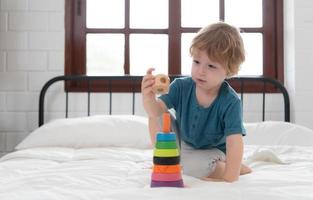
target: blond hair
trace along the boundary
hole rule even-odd
[[[245,54],[243,41],[241,37],[238,29],[234,27],[223,22],[218,22],[205,27],[200,30],[197,34],[192,41],[190,48],[190,54],[193,55],[195,50],[206,51],[207,55],[213,62],[217,62],[222,64],[225,68],[226,72],[229,77],[237,74],[239,70],[241,64],[245,59]]]

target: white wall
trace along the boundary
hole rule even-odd
[[[63,73],[64,51],[64,0],[0,0],[0,100],[0,152],[4,152],[12,150],[14,145],[27,135],[37,125],[38,98],[39,90],[45,81],[52,77]]]
[[[38,119],[38,102],[39,90],[48,79],[54,76],[63,74],[64,60],[64,0],[0,0],[0,129],[0,154],[8,152],[31,131],[37,127]],[[313,51],[311,35],[313,34],[313,17],[312,13],[313,1],[307,0],[287,0],[285,6],[285,39],[285,46],[286,84],[292,97],[292,119],[297,123],[313,128],[313,106],[310,102],[313,96],[313,86],[309,84],[310,74],[313,70]],[[58,117],[64,117],[64,94],[60,93],[62,85],[58,84],[48,93],[47,110],[47,120]],[[245,121],[260,121],[261,95],[250,95],[244,97],[244,115]],[[283,116],[281,95],[272,95],[267,98],[266,107],[269,112],[266,117],[267,120],[281,120]],[[83,116],[86,112],[86,106],[82,107],[87,100],[86,95],[78,94],[70,95],[70,100],[79,100],[70,105],[70,116]],[[95,94],[91,96],[92,105],[91,110],[92,114],[108,113],[107,102],[109,96],[101,94]],[[130,102],[118,95],[112,97],[114,101],[113,110],[117,113],[130,113]],[[137,95],[136,108],[136,114],[144,115],[140,95]]]
[[[311,80],[313,72],[313,20],[313,1],[309,0],[286,0],[284,1],[285,39],[284,43],[285,47],[285,70],[286,84],[292,99],[292,117],[294,122],[308,127],[313,129],[313,106],[312,102],[313,96],[313,85]]]

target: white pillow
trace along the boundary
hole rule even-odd
[[[150,148],[151,145],[148,127],[148,122],[147,118],[133,115],[101,115],[95,116],[77,118],[59,119],[48,123],[38,128],[28,135],[21,143],[16,146],[17,150],[36,147],[68,147],[77,148],[100,147],[114,146],[121,147]]]
[[[273,121],[264,121],[266,122],[252,123],[246,123],[245,126],[247,134],[244,138],[245,144],[256,145],[290,145],[309,146],[313,145],[313,130],[310,129],[303,126],[285,122]]]

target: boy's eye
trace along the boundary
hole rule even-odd
[[[216,69],[216,66],[212,65],[208,65],[209,68]]]
[[[195,60],[193,60],[194,63],[199,64],[199,61]]]

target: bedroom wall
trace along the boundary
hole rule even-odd
[[[39,91],[45,81],[54,76],[63,74],[64,60],[64,0],[0,0],[0,154],[12,151],[15,145],[37,127],[38,115],[38,101]],[[289,0],[285,6],[286,22],[285,35],[289,40],[285,41],[286,51],[286,83],[292,96],[292,119],[297,123],[313,128],[313,108],[310,102],[313,96],[313,86],[308,83],[313,67],[313,49],[310,45],[312,40],[309,36],[313,34],[313,17],[311,13],[313,2],[309,0],[303,0],[293,1]],[[45,119],[49,120],[53,118],[64,117],[64,94],[60,94],[63,86],[59,84],[50,90],[46,104],[47,115]],[[261,95],[250,95],[244,97],[244,117],[246,122],[255,121],[260,121]],[[266,107],[268,111],[266,120],[282,120],[282,95],[272,95],[267,97]],[[74,94],[70,96],[70,101],[76,99],[75,103],[70,104],[70,116],[84,116],[87,109],[81,106],[87,101],[86,95]],[[108,101],[108,95],[95,94],[91,96],[92,114],[106,114],[109,110],[105,107]],[[114,103],[113,107],[114,113],[130,113],[130,104],[125,93],[113,96]],[[136,113],[140,115],[144,115],[141,103],[140,94],[137,94]]]
[[[313,1],[309,0],[284,0],[284,30],[285,38],[284,36],[285,56],[285,81],[291,97],[292,107],[292,120],[297,123],[313,129],[313,106],[312,102],[313,96],[313,85],[311,82],[313,71],[313,30]]]
[[[0,0],[0,100],[0,152],[4,152],[11,151],[15,145],[29,133],[36,126],[38,105],[38,100],[39,90],[44,82],[50,78],[63,73],[64,47],[64,0]]]

